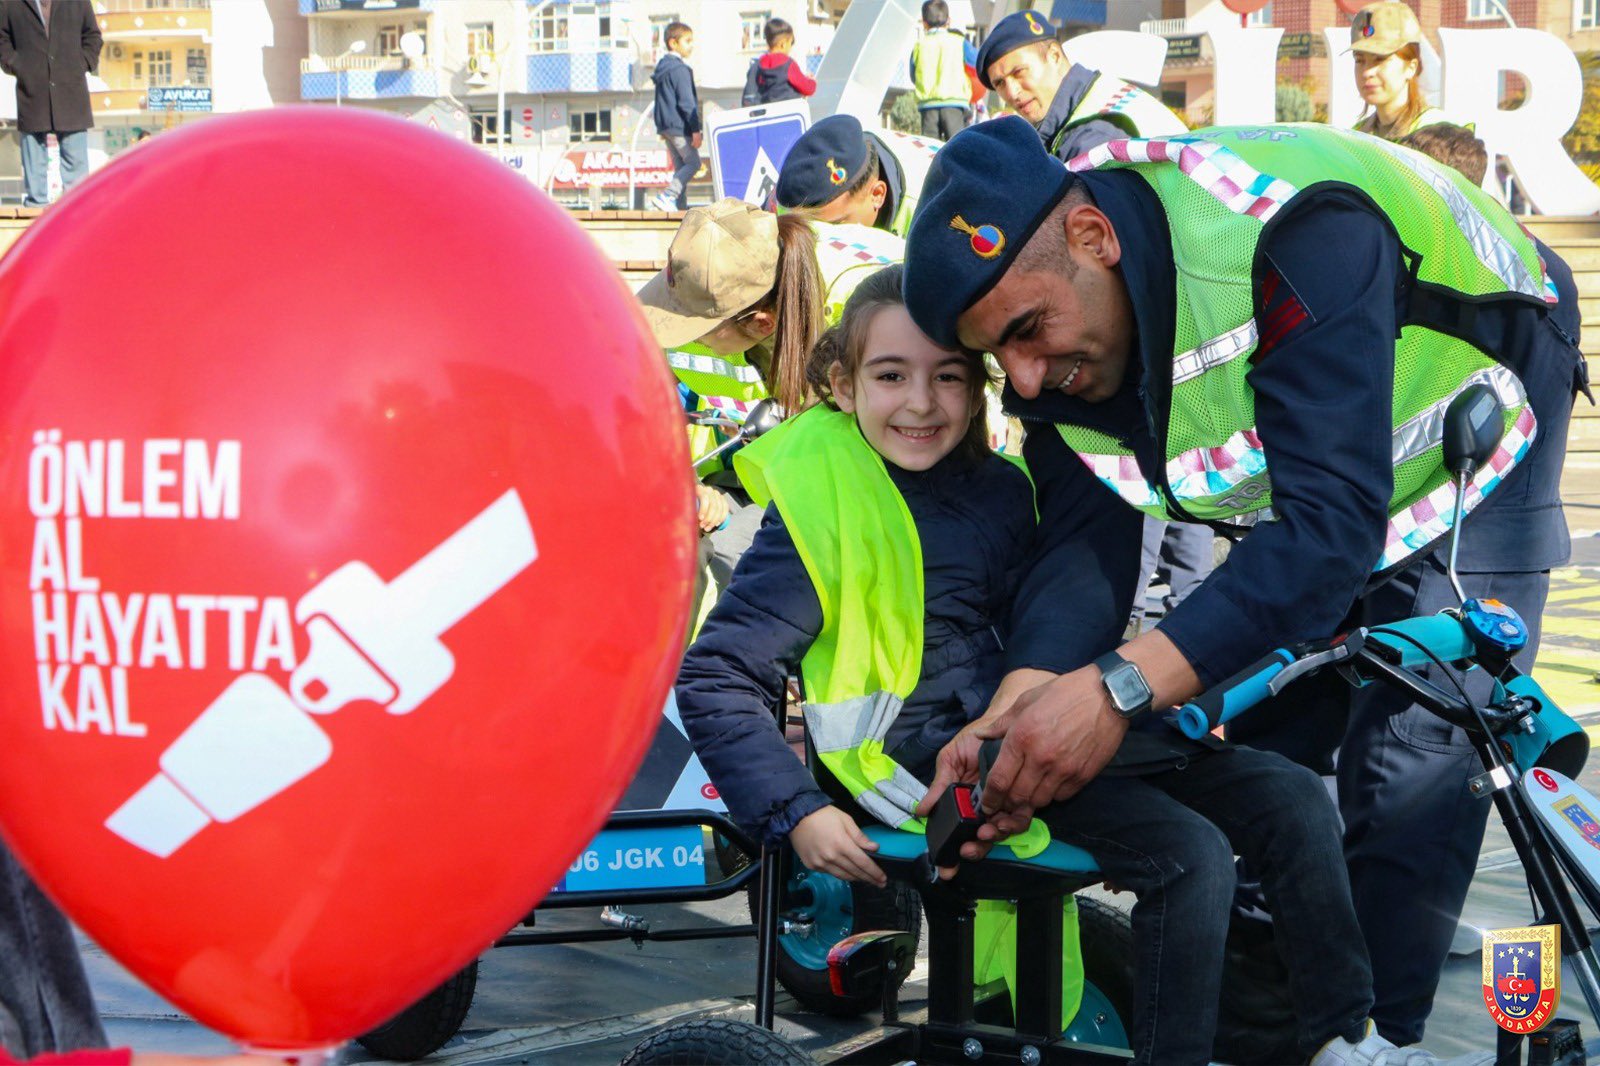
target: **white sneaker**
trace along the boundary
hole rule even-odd
[[[678,210],[676,200],[664,191],[655,195],[650,201],[650,205],[653,210],[667,212],[674,212]]]
[[[1492,1066],[1496,1057],[1493,1052],[1476,1052],[1448,1059],[1441,1059],[1419,1047],[1398,1047],[1376,1033],[1371,1033],[1356,1045],[1343,1038],[1336,1038],[1320,1049],[1311,1061],[1310,1066]]]

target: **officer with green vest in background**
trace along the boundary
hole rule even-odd
[[[950,28],[948,4],[943,0],[924,0],[921,11],[924,32],[913,47],[910,71],[923,137],[945,141],[968,124],[973,90],[967,72],[967,61],[971,46],[964,35]]]
[[[1040,541],[1016,603],[1005,682],[985,716],[941,753],[941,781],[975,779],[979,740],[1006,737],[983,797],[1001,834],[1049,802],[1095,796],[1107,819],[1139,818],[1140,802],[1115,802],[1131,778],[1101,771],[1137,763],[1166,728],[1159,714],[1279,647],[1456,605],[1441,550],[1455,496],[1440,445],[1442,410],[1471,382],[1491,386],[1505,405],[1506,435],[1469,493],[1458,562],[1467,595],[1499,597],[1524,614],[1532,636],[1517,665],[1532,669],[1550,570],[1569,556],[1558,486],[1575,389],[1584,387],[1577,297],[1568,268],[1477,187],[1417,153],[1353,133],[1308,125],[1218,128],[1169,139],[1111,142],[1063,166],[1023,121],[1009,116],[962,132],[937,157],[907,244],[907,304],[915,321],[936,343],[992,351],[1007,374],[1006,409],[1029,426],[1024,452],[1039,493]],[[1464,789],[1476,757],[1462,734],[1382,685],[1353,691],[1334,676],[1322,692],[1298,688],[1241,718],[1229,736],[1328,773],[1335,750],[1348,871],[1373,967],[1376,1027],[1398,1045],[1420,1040],[1482,839],[1487,808]],[[1243,534],[1227,560],[1159,625],[1096,666],[1124,629],[1144,516],[1214,524]],[[1480,670],[1461,683],[1487,685]]]
[[[1049,23],[1035,10],[1022,10],[998,22],[978,50],[976,70],[983,86],[996,92],[1006,105],[1034,126],[1050,152],[1064,161],[1106,141],[1128,137],[1172,136],[1186,132],[1184,122],[1152,95],[1131,83],[1070,62]]]
[[[903,237],[908,230],[928,170],[940,145],[935,142],[884,129],[864,130],[857,118],[844,114],[827,117],[809,128],[792,146],[781,168],[775,195],[780,210],[800,212],[819,222],[868,225]]]

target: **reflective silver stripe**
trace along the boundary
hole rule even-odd
[[[1226,363],[1255,347],[1259,338],[1257,322],[1252,318],[1242,325],[1209,340],[1195,348],[1176,357],[1173,364],[1173,383],[1177,384],[1193,379],[1208,370]]]
[[[855,797],[858,804],[874,818],[892,828],[897,828],[914,815],[910,811],[900,809],[887,800],[872,792],[866,792]]]
[[[1395,467],[1427,453],[1442,443],[1444,417],[1449,404],[1461,393],[1474,384],[1482,384],[1492,389],[1503,406],[1516,409],[1526,403],[1527,397],[1523,385],[1509,368],[1497,365],[1473,373],[1454,390],[1395,429],[1392,441],[1392,462]]]
[[[1512,245],[1492,226],[1479,210],[1448,177],[1413,153],[1377,139],[1368,139],[1427,183],[1444,201],[1461,233],[1467,239],[1480,261],[1487,267],[1512,291],[1544,299],[1543,281],[1534,279]]]
[[[674,369],[728,378],[743,384],[755,384],[761,382],[760,373],[755,367],[746,365],[741,366],[713,356],[700,355],[679,351],[668,352],[668,364]]]
[[[912,813],[927,794],[927,787],[897,763],[891,780],[875,782],[876,791],[886,799]]]
[[[903,706],[903,701],[892,693],[881,691],[876,693],[827,704],[807,703],[803,709],[812,742],[817,752],[832,752],[852,749],[868,738],[881,740]]]

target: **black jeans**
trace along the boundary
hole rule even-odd
[[[1100,775],[1075,797],[1038,812],[1056,839],[1084,848],[1095,857],[1109,882],[1138,895],[1132,914],[1136,975],[1131,1037],[1136,1063],[1181,1066],[1210,1063],[1220,995],[1224,946],[1236,878],[1234,859],[1236,852],[1265,874],[1264,890],[1272,905],[1306,1057],[1336,1035],[1358,1037],[1371,1007],[1371,971],[1346,878],[1336,811],[1319,776],[1276,755],[1238,747],[1201,751],[1177,767],[1134,776]]]
[[[922,137],[947,141],[967,126],[969,111],[963,107],[924,108],[920,112],[921,119]]]

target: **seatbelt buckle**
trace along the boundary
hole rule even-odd
[[[937,879],[939,868],[956,866],[959,862],[961,845],[978,838],[978,829],[985,822],[977,786],[958,783],[950,785],[939,799],[927,820],[926,835],[931,879]]]

